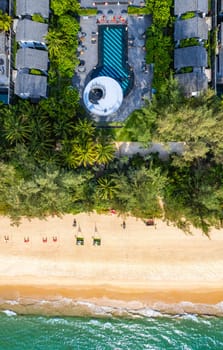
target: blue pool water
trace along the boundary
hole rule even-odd
[[[124,25],[100,25],[98,31],[99,29],[98,56],[98,65],[96,69],[92,74],[92,79],[98,76],[107,76],[115,79],[121,86],[125,96],[130,90],[133,84],[133,74],[128,64],[127,42],[128,38],[127,31],[127,27]]]

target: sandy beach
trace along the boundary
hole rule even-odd
[[[46,301],[51,301],[51,306],[57,302],[57,313],[78,314],[77,309],[82,301],[103,307],[126,308],[133,310],[140,310],[146,307],[170,313],[195,312],[209,314],[223,315],[223,248],[223,230],[213,230],[209,239],[198,231],[194,231],[193,235],[186,235],[180,230],[161,221],[157,221],[155,226],[147,226],[141,220],[131,217],[125,218],[126,228],[122,227],[123,219],[115,214],[102,215],[92,214],[80,214],[75,216],[77,226],[73,227],[74,216],[66,215],[61,218],[51,217],[45,220],[34,219],[30,221],[24,218],[19,226],[12,226],[9,219],[5,217],[0,218],[1,225],[0,242],[0,308],[13,310],[24,313],[35,312],[46,306]],[[93,246],[93,238],[101,238],[101,246]],[[76,237],[82,237],[85,245],[76,245]],[[66,305],[58,306],[58,300],[66,300]],[[39,307],[34,306],[33,300],[39,301]]]

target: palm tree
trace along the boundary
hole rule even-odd
[[[16,115],[15,111],[8,109],[10,110],[6,111],[4,120],[3,125],[3,130],[6,140],[12,145],[20,143],[24,143],[31,138],[31,129],[28,118],[22,115]]]
[[[7,14],[2,12],[4,11],[0,10],[0,32],[3,31],[8,32],[10,29],[12,22],[12,18]]]
[[[99,198],[103,200],[111,200],[116,195],[118,191],[118,187],[113,179],[106,177],[101,177],[103,178],[99,178],[97,182],[98,183],[97,188],[96,190]]]
[[[64,45],[64,39],[61,37],[61,33],[54,30],[50,30],[52,31],[49,31],[46,37],[47,46],[48,48],[49,54],[51,58],[57,58],[60,54],[61,47]]]
[[[73,121],[69,119],[62,115],[58,115],[53,124],[53,130],[55,137],[59,140],[65,140],[72,136],[73,135],[74,127]]]
[[[41,104],[34,105],[27,101],[22,101],[15,106],[14,114],[19,116],[25,120],[27,120],[31,134],[31,137],[28,139],[27,146],[29,150],[32,154],[36,156],[41,154],[41,156],[49,152],[50,149],[53,149],[54,145],[52,138],[51,132],[52,128],[47,112]]]
[[[51,129],[51,125],[47,117],[43,115],[41,115],[41,111],[38,112],[40,112],[39,116],[38,113],[34,118],[34,115],[30,121],[30,125],[32,132],[32,136],[31,138],[28,146],[32,154],[38,157],[39,155],[43,155],[47,154],[51,150],[53,150],[54,145],[54,141],[52,140]]]
[[[95,132],[95,127],[94,127],[92,122],[85,118],[86,119],[79,119],[74,129],[78,135],[79,139],[82,141],[84,141],[94,136]]]
[[[97,158],[97,163],[100,164],[106,164],[110,162],[114,157],[115,153],[115,149],[114,144],[110,143],[105,143],[106,142],[102,143],[98,143],[96,144]]]
[[[94,143],[93,140],[87,140],[86,142],[82,143],[75,142],[72,146],[72,149],[70,153],[68,152],[65,156],[66,161],[69,167],[74,167],[82,166],[87,167],[88,165],[92,165],[96,162],[97,156],[96,148]]]

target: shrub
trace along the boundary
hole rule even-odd
[[[97,13],[97,9],[95,8],[80,8],[78,11],[79,16],[96,16]]]
[[[44,23],[45,21],[43,17],[39,14],[35,13],[37,14],[33,14],[32,19],[32,20],[37,22]]]
[[[188,39],[184,39],[180,41],[180,48],[192,46],[197,46],[198,44],[198,40],[195,38],[186,38]]]
[[[172,39],[170,36],[166,36],[161,28],[153,25],[147,30],[146,51],[146,60],[148,64],[154,64],[154,70],[153,87],[159,91],[159,90],[163,83],[169,76],[172,59],[172,49],[173,51]]]
[[[144,15],[148,14],[148,9],[144,7],[129,6],[128,9],[128,14],[131,15]]]
[[[193,72],[193,67],[185,67],[181,68],[179,73],[189,73]]]
[[[192,18],[196,16],[197,15],[193,12],[188,12],[182,15],[181,16],[181,20],[191,19]]]
[[[30,69],[30,74],[37,75],[42,75],[43,74],[40,70],[36,69]]]

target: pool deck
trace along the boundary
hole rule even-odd
[[[135,110],[143,107],[146,99],[151,99],[151,94],[152,70],[150,66],[145,66],[145,38],[143,35],[146,30],[151,24],[151,16],[129,16],[122,11],[127,11],[127,5],[112,5],[108,4],[108,6],[102,5],[97,5],[97,9],[103,13],[96,16],[81,17],[80,22],[81,32],[87,33],[82,42],[86,49],[82,51],[79,57],[80,59],[85,61],[85,66],[86,70],[80,73],[77,69],[73,79],[73,85],[77,87],[81,96],[89,78],[89,74],[98,62],[98,43],[97,34],[92,34],[98,32],[98,25],[97,20],[101,19],[102,15],[105,15],[106,19],[111,20],[114,15],[117,19],[120,15],[128,22],[128,37],[131,42],[128,48],[128,61],[134,72],[134,84],[133,88],[130,92],[124,99],[120,109],[115,113],[105,117],[92,115],[92,117],[95,121],[100,123],[109,122],[122,122]],[[114,12],[112,15],[107,14],[109,10]],[[92,43],[92,38],[95,38],[94,43]]]

